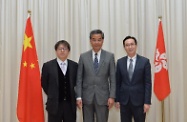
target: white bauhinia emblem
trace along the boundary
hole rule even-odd
[[[163,68],[167,70],[167,64],[166,53],[165,52],[161,54],[160,53],[158,49],[156,49],[156,52],[155,57],[156,55],[155,60],[155,73],[157,73],[161,71],[162,69]]]

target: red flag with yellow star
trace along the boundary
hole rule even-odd
[[[33,34],[31,21],[30,16],[29,16],[26,23],[26,27],[25,31],[24,38],[22,53],[21,66],[20,71],[19,88],[18,92],[17,111],[17,115],[19,122],[44,122],[43,100],[42,95],[42,91],[40,79],[40,74],[38,60],[35,45],[34,35]]]

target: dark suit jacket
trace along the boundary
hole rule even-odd
[[[127,56],[123,57],[117,61],[116,80],[117,84],[116,85],[116,102],[120,102],[120,104],[126,105],[129,101],[130,98],[131,102],[134,106],[138,106],[146,104],[151,104],[151,94],[152,90],[151,73],[151,66],[149,61],[150,60],[146,58],[139,55],[137,55],[136,62],[132,79],[130,82],[129,80],[127,68],[127,61],[128,57]]]
[[[51,113],[52,114],[56,114],[58,109],[59,101],[59,90],[58,70],[58,64],[56,59],[54,59],[50,61],[43,64],[42,70],[41,81],[44,92],[46,93],[48,98],[47,99],[46,107],[47,111]],[[74,88],[76,84],[76,77],[78,64],[77,63],[73,61],[68,59],[69,76],[70,84],[70,90],[72,109],[73,110],[75,115],[76,115],[76,103],[75,92]]]

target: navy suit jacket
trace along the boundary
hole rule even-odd
[[[149,60],[149,59],[139,55],[137,55],[136,60],[136,62],[131,82],[129,79],[127,68],[127,61],[128,57],[126,56],[119,59],[118,59],[117,63],[116,76],[116,83],[116,102],[120,102],[120,104],[127,105],[127,104],[129,101],[130,100],[133,105],[136,106],[140,106],[146,104],[151,104],[152,83],[151,80],[151,66]]]

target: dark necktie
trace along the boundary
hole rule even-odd
[[[94,64],[94,69],[96,73],[98,69],[98,62],[97,53],[95,53]]]
[[[133,74],[133,59],[130,59],[130,62],[128,72],[130,81],[131,81]]]

